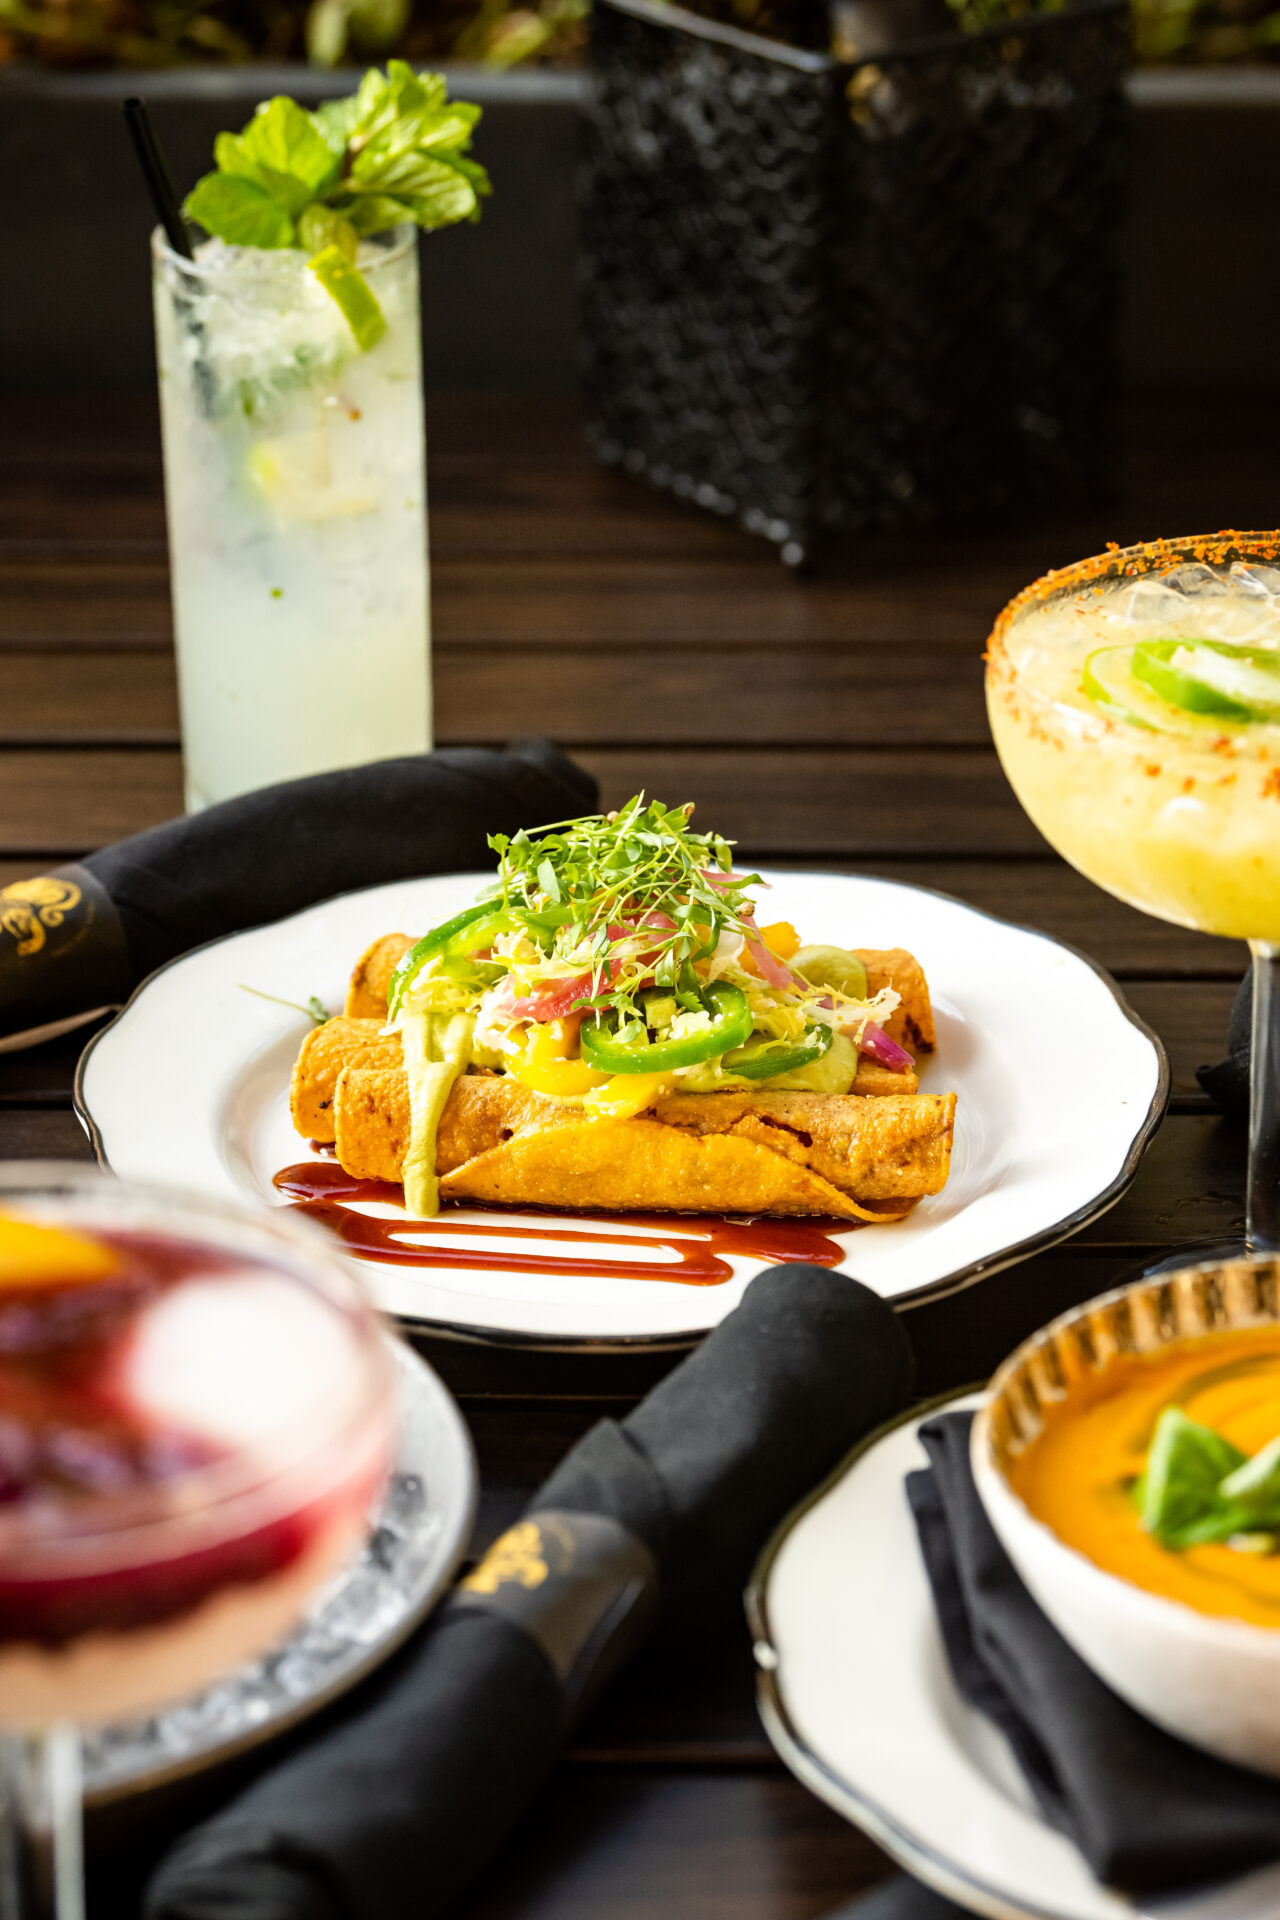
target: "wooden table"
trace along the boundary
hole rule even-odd
[[[1275,522],[1275,421],[1256,403],[1145,403],[1127,416],[1120,492],[1112,513],[1003,534],[875,542],[810,581],[790,577],[765,545],[593,466],[570,397],[439,396],[430,407],[437,739],[493,745],[538,731],[555,737],[598,775],[607,806],[642,787],[667,800],[696,799],[703,820],[738,838],[746,858],[916,880],[1077,943],[1112,971],[1173,1055],[1173,1107],[1129,1195],[1070,1244],[912,1316],[923,1392],[982,1376],[1023,1333],[1157,1248],[1241,1226],[1244,1142],[1196,1089],[1195,1065],[1217,1056],[1244,949],[1150,921],[1098,892],[1051,855],[1007,789],[989,742],[981,696],[981,647],[995,612],[1028,579],[1116,540]],[[158,430],[150,396],[0,399],[0,885],[176,813],[181,803]],[[802,1920],[826,1913],[888,1869],[879,1850],[807,1794],[778,1764],[756,1721],[746,1634],[731,1596],[720,1620],[626,1674],[578,1737],[547,1803],[466,1909],[477,1920],[650,1920]],[[482,1540],[500,1531],[565,1448],[602,1413],[620,1414],[671,1360],[496,1354],[438,1342],[430,1356],[459,1396],[478,1443],[483,1474]],[[0,1060],[0,1157],[89,1156],[69,1104],[74,1042]]]

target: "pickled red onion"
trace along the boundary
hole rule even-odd
[[[863,1027],[859,1041],[860,1050],[880,1064],[893,1071],[905,1071],[915,1067],[914,1057],[885,1034],[881,1028],[868,1021]]]

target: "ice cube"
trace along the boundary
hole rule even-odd
[[[338,1312],[304,1286],[280,1274],[246,1269],[193,1278],[165,1292],[141,1315],[124,1363],[122,1386],[131,1404],[151,1418],[231,1447],[249,1446],[270,1436],[297,1434],[323,1408],[348,1400],[353,1373],[353,1334]]]
[[[1229,570],[1229,577],[1234,587],[1253,598],[1270,599],[1280,596],[1280,568],[1234,561]]]
[[[1103,602],[1103,610],[1108,618],[1124,623],[1148,627],[1176,628],[1186,621],[1190,610],[1186,597],[1156,576],[1139,580],[1118,590]]]
[[[1230,591],[1229,582],[1222,570],[1204,562],[1188,562],[1159,576],[1161,582],[1169,591],[1189,597],[1207,594],[1222,594]]]
[[[360,1645],[375,1645],[394,1629],[404,1617],[409,1596],[391,1577],[377,1569],[369,1568],[361,1571],[347,1580],[321,1612],[319,1624],[330,1633]]]

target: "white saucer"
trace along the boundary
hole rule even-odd
[[[961,1698],[949,1674],[903,1483],[907,1473],[927,1463],[917,1427],[943,1407],[977,1407],[982,1396],[970,1393],[918,1408],[864,1442],[778,1530],[757,1566],[746,1598],[759,1671],[758,1698],[766,1730],[787,1765],[811,1790],[862,1829],[916,1877],[977,1914],[1008,1920],[1269,1920],[1280,1914],[1280,1863],[1189,1894],[1133,1899],[1097,1882],[1073,1845],[1039,1815],[1002,1735]]]

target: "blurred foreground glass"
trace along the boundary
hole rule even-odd
[[[116,1182],[78,1167],[0,1166],[0,1917],[81,1920],[79,1726],[126,1718],[190,1696],[285,1638],[317,1591],[355,1548],[388,1470],[393,1422],[390,1348],[356,1283],[305,1226],[273,1213],[254,1218],[214,1204]],[[86,1239],[40,1244],[34,1268],[13,1221],[58,1227]]]
[[[1253,964],[1252,1079],[1246,1243],[1250,1251],[1280,1250],[1280,534],[1260,533],[1192,537],[1103,554],[1028,586],[999,617],[988,652],[987,695],[991,728],[1004,769],[1028,815],[1053,846],[1085,876],[1143,912],[1199,931],[1249,941]],[[1144,650],[1146,681],[1131,671],[1135,647]],[[1152,689],[1153,676],[1173,698]]]
[[[345,317],[296,250],[202,246],[195,262],[176,256],[157,228],[151,249],[187,806],[191,810],[282,780],[431,747],[425,466],[416,232],[403,227],[362,244],[361,267],[388,324],[374,347],[361,352]]]

